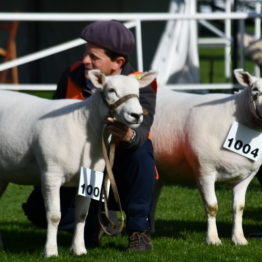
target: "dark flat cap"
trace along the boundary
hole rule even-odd
[[[98,21],[93,23],[92,23],[87,26],[82,30],[81,37],[88,42],[92,43],[122,55],[127,56],[131,53],[133,47],[135,42],[134,36],[133,36],[132,32],[119,22],[115,21]]]

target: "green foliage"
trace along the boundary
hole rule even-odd
[[[201,198],[195,186],[165,186],[160,197],[157,209],[156,232],[153,236],[154,250],[143,254],[129,253],[125,251],[127,244],[127,237],[124,232],[121,236],[113,237],[103,236],[101,248],[89,250],[87,255],[77,257],[71,254],[69,250],[72,236],[69,232],[59,232],[58,238],[59,250],[60,255],[56,258],[50,258],[49,261],[96,261],[106,262],[121,261],[203,261],[260,261],[262,253],[261,245],[262,240],[248,238],[250,244],[246,246],[235,246],[231,241],[231,229],[232,225],[231,208],[231,189],[229,185],[221,184],[217,184],[217,195],[219,203],[219,211],[217,219],[218,230],[223,244],[220,246],[212,246],[205,244],[206,224],[206,220]],[[46,235],[45,229],[40,229],[31,225],[22,212],[21,205],[26,199],[32,187],[14,185],[10,185],[1,200],[0,205],[1,216],[0,217],[0,229],[5,246],[5,250],[0,252],[0,261],[5,262],[26,261],[24,262],[47,261],[42,256]],[[261,209],[262,189],[255,179],[249,187],[246,199],[246,208],[244,214],[243,225],[246,236],[253,232],[257,232],[262,231],[262,216]]]
[[[211,84],[216,83],[232,83],[233,81],[233,70],[236,68],[232,68],[232,76],[229,80],[225,76],[225,53],[224,48],[201,48],[200,50],[199,48],[200,72],[200,79],[201,83],[207,83]],[[251,57],[246,56],[245,59],[245,68],[243,68],[252,74],[253,74],[255,63],[249,58]],[[233,63],[232,60],[231,63]]]

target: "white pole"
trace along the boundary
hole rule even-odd
[[[261,38],[261,18],[256,18],[255,21],[255,39],[257,40]],[[254,70],[256,76],[259,77],[260,77],[261,73],[260,71],[260,67],[257,65],[255,65]],[[261,4],[260,2],[256,2],[255,9],[256,13],[261,13]]]
[[[36,91],[34,90],[41,91],[52,91],[56,90],[56,85],[54,84],[0,84],[0,90],[4,90],[3,89],[7,90],[11,90],[18,91],[16,90],[27,91]]]
[[[223,41],[229,41],[229,42],[231,41],[231,37],[229,38],[227,38],[224,32],[216,27],[210,23],[206,21],[202,20],[199,20],[199,24],[203,25],[205,27],[212,32],[218,36],[226,40]]]
[[[11,61],[0,64],[0,71],[1,71],[17,66],[48,56],[66,50],[83,44],[86,43],[85,41],[79,38],[56,46],[42,50],[42,51],[37,52],[27,55]]]
[[[121,21],[139,20],[144,21],[161,21],[178,19],[183,20],[201,19],[208,20],[243,19],[261,17],[262,15],[261,13],[249,12],[231,12],[227,13],[223,12],[219,13],[203,13],[189,14],[167,13],[104,13],[6,13],[0,12],[0,21],[16,21],[14,20],[23,21],[91,21],[106,20],[115,19]]]
[[[210,90],[215,89],[213,90],[222,89],[230,89],[235,88],[242,89],[243,87],[231,83],[223,84],[218,83],[214,84],[169,84],[164,86],[160,86],[160,88],[166,89],[165,88],[173,90]],[[56,84],[0,84],[0,90],[13,90],[18,91],[16,90],[31,91],[36,91],[34,90],[41,91],[52,91],[56,90]]]
[[[245,62],[244,64],[245,59],[244,52],[245,54],[243,42],[244,42],[245,22],[244,20],[240,20],[239,23],[240,34],[239,45],[239,55],[240,59],[238,60],[240,60],[239,64],[240,68],[245,68]]]
[[[141,72],[143,72],[143,59],[142,42],[142,35],[141,22],[140,20],[136,20],[136,28],[135,26],[136,32],[136,40],[137,56],[138,70]]]
[[[225,76],[228,80],[231,76],[231,41],[228,41],[225,46]],[[231,21],[230,19],[226,19],[225,22],[225,34],[227,39],[231,39]],[[231,11],[232,4],[232,0],[227,0],[226,3],[226,15],[230,13]]]

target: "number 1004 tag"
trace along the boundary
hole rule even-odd
[[[244,154],[244,156],[249,155],[249,153],[252,157],[253,155],[252,159],[256,159],[258,157],[259,149],[260,148],[256,148],[252,149],[250,144],[246,144],[244,143],[240,140],[235,140],[234,138],[230,138],[226,141],[228,141],[228,148],[233,149],[237,151],[240,153]]]
[[[229,132],[224,142],[223,147],[227,149],[252,160],[255,161],[259,158],[261,152],[262,138],[262,134],[258,131],[250,128],[244,125],[234,121],[230,128]]]

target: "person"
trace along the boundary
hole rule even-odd
[[[153,247],[150,235],[150,223],[149,219],[153,195],[156,174],[152,143],[149,137],[150,128],[153,122],[155,110],[157,84],[155,80],[152,84],[144,88],[140,89],[140,103],[148,112],[144,117],[142,124],[137,129],[132,129],[122,124],[117,123],[111,118],[106,119],[107,127],[108,131],[116,138],[120,141],[116,149],[113,170],[121,201],[126,217],[126,228],[128,236],[128,251],[144,251],[151,250]],[[132,32],[119,22],[114,20],[110,21],[97,21],[86,26],[81,33],[81,37],[87,42],[83,60],[74,63],[66,69],[58,83],[53,99],[69,98],[84,99],[88,99],[96,90],[89,79],[88,74],[89,70],[94,69],[98,69],[106,75],[113,75],[120,74],[127,75],[136,73],[132,67],[128,60],[130,54],[135,44],[135,40]],[[44,210],[40,187],[35,187],[27,202],[23,204],[24,211],[28,218],[36,225],[44,227],[47,225],[43,215]],[[61,220],[59,228],[64,229],[71,228],[73,223],[73,213],[74,205],[73,200],[76,189],[68,189],[61,187]],[[86,245],[90,240],[95,246],[99,245],[99,228],[97,216],[98,206],[96,201],[92,200],[88,216],[86,221],[85,234]]]

